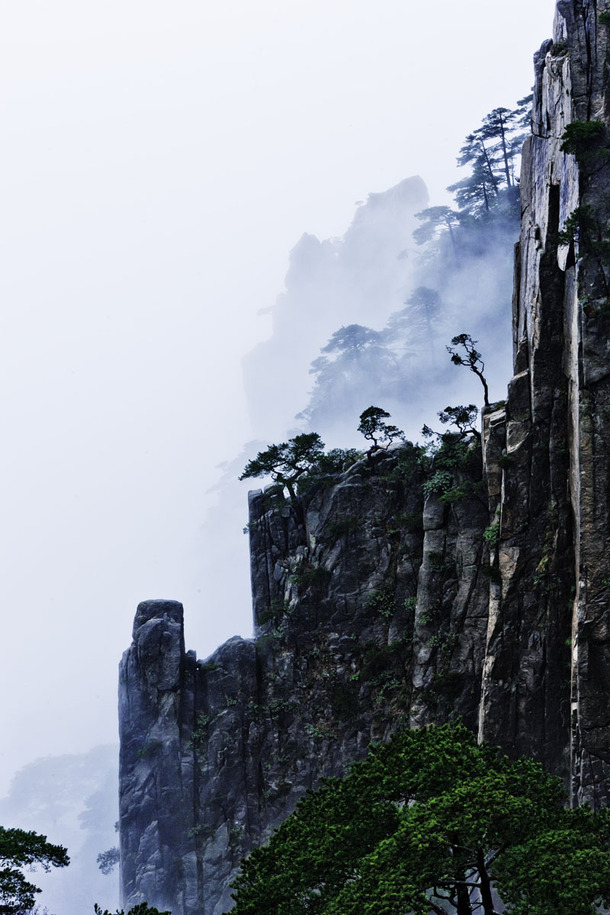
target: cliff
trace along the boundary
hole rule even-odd
[[[344,474],[314,483],[293,506],[275,487],[250,495],[250,531],[255,640],[231,639],[204,662],[184,650],[181,604],[149,600],[137,609],[133,644],[121,663],[121,842],[124,903],[144,900],[171,908],[175,915],[217,915],[230,907],[228,883],[241,858],[290,812],[303,792],[364,754],[370,741],[383,739],[405,720],[414,726],[457,718],[513,754],[530,753],[567,781],[575,802],[607,803],[610,756],[609,552],[610,308],[609,80],[606,74],[610,31],[592,0],[561,1],[557,8],[553,37],[537,53],[532,135],[525,144],[522,173],[522,228],[516,255],[513,325],[514,371],[505,405],[492,406],[484,415],[482,453],[473,446],[446,464],[424,469],[411,445],[358,463]],[[567,123],[601,123],[573,153],[560,149]]]
[[[457,715],[476,728],[487,620],[488,574],[483,534],[489,514],[480,493],[480,453],[466,454],[454,476],[469,490],[463,500],[445,505],[432,495],[425,503],[417,449],[408,446],[358,462],[342,476],[314,484],[295,509],[277,487],[250,495],[250,530],[256,639],[231,639],[203,663],[184,651],[181,604],[170,601],[146,601],[139,606],[134,625],[134,643],[122,660],[120,680],[122,881],[127,904],[143,898],[178,912],[220,913],[231,905],[227,884],[243,856],[292,810],[300,796],[323,777],[344,772],[351,761],[363,755],[372,740],[384,740],[406,717],[416,724]]]

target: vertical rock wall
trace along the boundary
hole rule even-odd
[[[610,368],[609,249],[610,187],[608,76],[610,27],[599,20],[607,8],[589,0],[562,1],[557,4],[553,39],[544,43],[535,57],[536,82],[531,136],[525,144],[522,171],[522,224],[514,302],[515,375],[510,383],[506,413],[506,448],[498,555],[502,596],[490,614],[481,715],[481,735],[492,740],[511,741],[520,752],[529,752],[560,773],[570,772],[574,801],[607,802],[610,753],[609,706],[610,667],[608,613],[610,595],[609,544]],[[574,155],[560,150],[567,123],[591,121],[602,124],[601,136]],[[572,241],[561,235],[571,224],[579,226]]]

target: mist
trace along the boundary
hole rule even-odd
[[[380,331],[418,285],[435,287],[445,304],[434,338],[436,384],[423,395],[420,385],[382,404],[412,437],[446,405],[445,383],[454,402],[481,399],[474,379],[450,365],[443,347],[454,333],[469,332],[479,340],[500,398],[510,369],[506,278],[510,273],[510,251],[461,270],[459,283],[430,276],[411,235],[415,211],[448,200],[445,188],[459,177],[454,160],[464,137],[496,105],[510,105],[532,85],[532,53],[551,30],[553,3],[521,0],[496,13],[480,0],[414,9],[397,0],[366,4],[344,0],[211,4],[111,2],[98,7],[60,0],[52,5],[26,0],[19,5],[4,3],[0,62],[5,129],[1,272],[3,425],[1,541],[5,608],[1,661],[7,699],[1,711],[0,793],[10,797],[13,774],[41,758],[87,755],[96,745],[116,745],[116,670],[140,599],[172,597],[185,602],[187,644],[203,657],[229,636],[251,634],[246,495],[249,485],[235,480],[253,450],[301,429],[315,380],[308,370],[336,329],[355,322]],[[36,823],[17,803],[2,807],[9,824],[48,832],[50,841],[71,845],[76,840],[60,819]],[[330,445],[357,445],[357,418],[350,410],[319,430]],[[369,407],[376,393],[366,386],[354,401]],[[509,54],[497,54],[498,31]],[[48,880],[69,880],[72,867]],[[111,891],[99,904],[113,906]],[[73,809],[84,810],[83,792]]]

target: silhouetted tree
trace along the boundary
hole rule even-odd
[[[366,439],[372,443],[367,452],[367,456],[371,459],[373,453],[379,450],[387,450],[394,441],[405,439],[405,435],[397,426],[385,423],[385,419],[390,418],[390,413],[379,407],[371,406],[361,413],[358,430]]]
[[[317,433],[303,433],[283,443],[270,445],[265,451],[259,452],[255,458],[249,461],[239,479],[243,479],[270,476],[273,481],[279,483],[287,489],[293,503],[298,502],[295,487],[297,480],[314,466],[323,452],[324,444],[320,437]]]
[[[156,907],[150,906],[147,902],[143,902],[137,904],[128,910],[127,915],[172,915],[171,911],[159,911]],[[98,904],[94,904],[94,909],[95,915],[125,915],[124,910],[117,910],[116,913],[111,913],[107,910],[102,910]]]
[[[65,867],[70,863],[66,848],[48,842],[47,837],[32,831],[25,831],[20,829],[0,827],[0,915],[21,915],[34,907],[36,894],[42,891],[26,880],[22,872],[22,867],[33,871],[36,865],[40,865],[44,871],[49,871],[51,867]]]
[[[484,390],[484,403],[487,408],[489,405],[489,393],[488,384],[484,374],[485,364],[482,359],[481,353],[476,350],[475,346],[477,341],[467,334],[461,334],[452,338],[451,342],[452,346],[445,347],[449,353],[454,364],[467,367],[471,371],[479,378]],[[461,353],[456,347],[461,347]]]

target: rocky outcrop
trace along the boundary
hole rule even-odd
[[[522,172],[522,223],[514,301],[515,376],[510,383],[506,411],[506,448],[498,550],[501,598],[490,614],[481,715],[481,735],[531,753],[557,772],[570,774],[574,800],[608,801],[607,765],[610,760],[609,653],[608,607],[610,586],[608,459],[610,455],[609,271],[610,161],[608,146],[608,59],[610,28],[603,23],[604,11],[593,1],[558,2],[553,40],[544,43],[535,58],[536,79],[532,135],[525,143]],[[594,121],[602,130],[571,153],[561,150],[566,124]]]
[[[610,80],[607,74],[610,12],[591,0],[560,0],[552,37],[536,55],[532,134],[523,150],[522,227],[516,255],[513,326],[514,370],[505,404],[492,405],[483,417],[482,453],[473,445],[425,470],[411,445],[358,462],[342,475],[316,480],[294,504],[276,486],[250,496],[250,531],[255,639],[232,639],[204,662],[183,650],[182,607],[171,601],[147,601],[137,609],[133,643],[121,664],[121,832],[124,903],[147,899],[180,915],[218,915],[231,907],[228,885],[240,859],[289,813],[305,791],[362,756],[371,740],[382,740],[398,727],[460,718],[512,754],[531,754],[567,781],[575,803],[608,804],[610,756],[610,260]],[[591,123],[576,146],[562,150],[566,124]]]
[[[485,638],[488,578],[483,569],[486,550],[482,536],[488,515],[480,493],[480,458],[475,453],[454,476],[465,489],[458,502],[442,501],[442,493],[429,494],[424,512],[423,474],[415,447],[409,446],[358,463],[342,476],[315,483],[295,507],[276,486],[250,496],[250,531],[256,639],[231,639],[203,663],[183,650],[182,607],[173,601],[148,601],[139,606],[134,627],[134,642],[121,663],[121,811],[122,875],[125,905],[146,899],[177,913],[221,913],[231,907],[229,883],[242,857],[291,811],[300,797],[323,777],[344,773],[352,760],[362,757],[371,741],[382,740],[411,718],[417,724],[456,715],[476,728]]]

